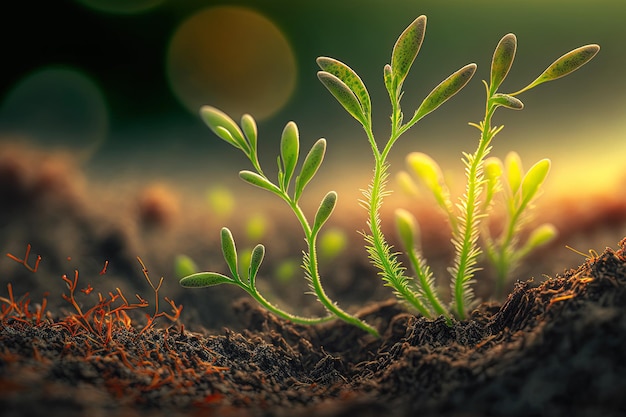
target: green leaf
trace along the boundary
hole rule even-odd
[[[397,209],[395,212],[396,228],[401,242],[406,252],[412,251],[415,247],[415,239],[418,233],[418,226],[414,216],[406,210],[402,209]]]
[[[180,281],[180,285],[187,288],[197,288],[208,287],[223,284],[233,284],[238,285],[238,283],[232,279],[224,275],[218,273],[212,272],[200,272],[182,278]]]
[[[393,48],[391,62],[391,67],[393,71],[395,86],[396,89],[401,86],[407,75],[422,45],[425,33],[427,20],[426,16],[422,15],[413,21],[402,33],[397,40]]]
[[[485,177],[488,182],[497,182],[503,172],[502,162],[496,157],[490,157],[485,159],[484,164],[484,169]]]
[[[325,222],[326,222],[332,213],[336,204],[337,198],[337,193],[333,191],[329,191],[323,199],[318,209],[316,214],[312,231],[312,235],[316,235]]]
[[[237,259],[237,255],[235,243],[231,232],[228,228],[224,227],[221,230],[221,243],[223,256],[230,270],[232,275],[235,280],[239,281],[239,277]]]
[[[491,70],[490,95],[493,95],[497,91],[501,84],[508,74],[514,60],[517,46],[517,40],[515,34],[509,33],[501,39],[496,48],[492,59]]]
[[[499,188],[500,184],[500,179],[503,173],[503,169],[501,161],[496,157],[491,157],[484,160],[484,171],[486,182],[486,190],[483,205],[483,209],[486,210],[490,205],[496,192]]]
[[[243,114],[241,121],[241,126],[251,148],[253,150],[256,152],[257,146],[257,142],[258,132],[256,123],[253,117],[248,114]]]
[[[196,264],[189,256],[185,255],[179,255],[175,257],[174,265],[175,269],[175,273],[178,278],[183,277],[194,274],[199,270]]]
[[[556,238],[558,234],[556,227],[553,224],[547,223],[541,225],[532,231],[525,245],[530,250],[547,244]]]
[[[244,170],[239,173],[240,178],[246,182],[257,187],[267,190],[276,194],[281,195],[281,190],[264,177],[256,173]]]
[[[384,68],[384,83],[391,99],[394,100],[397,93],[398,92],[394,89],[393,82],[393,71],[391,65],[387,64],[386,64]]]
[[[341,80],[354,94],[357,98],[360,104],[361,109],[368,123],[368,125],[371,124],[371,100],[368,92],[362,80],[355,71],[345,64],[340,61],[327,57],[319,57],[316,61],[322,70],[335,76]]]
[[[516,194],[522,182],[523,169],[521,160],[518,153],[511,151],[506,155],[505,160],[505,168],[507,181],[509,185],[512,195]]]
[[[288,187],[294,172],[298,160],[299,152],[299,135],[297,125],[291,120],[285,127],[282,133],[281,144],[281,156],[283,167],[282,171],[283,175],[280,183],[283,191],[287,192]]]
[[[522,193],[522,201],[526,204],[533,198],[538,190],[545,180],[549,172],[551,163],[549,159],[542,159],[531,167],[523,178],[521,187]]]
[[[426,154],[419,152],[411,152],[406,158],[407,164],[414,174],[424,182],[427,187],[434,193],[438,194],[442,187],[443,179],[443,175],[439,166],[431,157]]]
[[[251,254],[250,263],[248,271],[248,277],[251,288],[255,288],[255,279],[258,272],[260,266],[264,258],[265,252],[265,247],[261,244],[259,244],[254,247]]]
[[[235,122],[227,115],[218,109],[210,106],[203,106],[200,110],[201,117],[207,126],[219,137],[237,148],[242,149],[247,155],[250,151],[250,147],[244,138],[242,132]]]
[[[571,73],[578,69],[591,60],[600,51],[600,46],[596,44],[590,44],[575,49],[565,54],[552,63],[548,68],[531,83],[521,90],[510,95],[517,95],[534,87],[545,82],[555,80]]]
[[[368,122],[358,99],[354,92],[342,81],[336,76],[330,73],[323,71],[319,71],[317,74],[318,78],[344,108],[344,109],[364,126],[368,126]]]
[[[326,146],[326,139],[321,138],[314,144],[304,160],[300,173],[295,182],[294,201],[298,201],[305,187],[310,181],[316,173],[322,163],[325,154]]]
[[[474,74],[477,68],[476,64],[469,64],[454,73],[432,90],[431,92],[424,100],[409,123],[412,124],[416,122],[423,117],[433,111],[461,90],[470,80]]]
[[[519,110],[523,109],[524,105],[522,101],[510,95],[506,94],[496,93],[489,99],[490,105],[502,106],[511,109],[515,110]]]

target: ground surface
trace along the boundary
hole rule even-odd
[[[170,277],[175,254],[186,253],[203,260],[202,266],[222,264],[216,240],[222,221],[181,207],[181,200],[167,188],[149,186],[106,194],[89,182],[69,159],[11,146],[0,153],[0,307],[0,416],[195,416],[199,415],[262,416],[475,416],[492,415],[609,416],[626,414],[626,273],[624,240],[619,249],[593,254],[578,268],[566,270],[584,258],[562,248],[565,243],[583,250],[613,244],[626,223],[626,202],[621,194],[602,200],[560,202],[542,213],[561,230],[561,240],[535,256],[520,268],[518,283],[504,302],[481,304],[468,320],[449,327],[441,320],[430,321],[411,315],[395,303],[364,260],[362,245],[344,254],[345,263],[331,263],[325,274],[325,284],[342,305],[368,305],[358,313],[382,332],[378,340],[338,321],[309,329],[286,323],[258,309],[249,299],[232,302],[242,294],[233,288],[205,291],[182,290],[174,279],[166,279],[160,290],[160,311],[178,315],[170,307],[185,306],[176,323],[160,316],[155,326],[146,326],[145,314],[153,316],[155,298],[135,257],[141,255],[156,286],[159,275]],[[302,241],[279,222],[265,238],[279,255],[264,262],[263,290],[284,300],[291,307],[308,306],[300,289],[282,283],[272,286],[271,273],[283,249],[291,250]],[[429,261],[447,263],[448,235],[427,245]],[[89,325],[61,294],[69,295],[68,283],[60,278],[63,273],[71,281],[76,270],[81,271],[74,297]],[[33,245],[27,264],[32,267],[38,254],[44,256],[36,274],[4,253],[22,259],[27,242]],[[122,293],[135,308],[131,309],[132,323],[119,309]],[[422,230],[431,234],[443,228],[435,222]],[[563,252],[576,260],[561,267]],[[362,229],[351,218],[345,221],[351,230]],[[98,302],[97,291],[104,292],[98,308],[87,310]],[[480,297],[487,298],[481,286],[476,287]],[[480,280],[489,288],[489,276]],[[164,295],[177,302],[169,306]]]
[[[0,366],[0,407],[3,415],[213,415],[260,416],[270,415],[381,416],[438,415],[455,416],[492,415],[611,416],[626,413],[626,351],[626,259],[625,240],[618,251],[608,250],[561,277],[547,280],[536,288],[529,282],[519,283],[503,305],[482,305],[469,320],[449,327],[441,320],[430,321],[404,313],[394,302],[376,304],[360,314],[382,330],[383,337],[379,340],[336,321],[323,327],[303,328],[279,321],[246,302],[238,303],[237,310],[250,329],[240,334],[228,330],[218,335],[193,334],[177,325],[167,329],[118,331],[105,346],[83,335],[74,338],[66,327],[47,320],[37,325],[14,319],[5,320],[0,328],[1,359]]]

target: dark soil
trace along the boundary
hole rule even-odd
[[[236,311],[249,329],[239,333],[226,329],[219,335],[192,333],[179,324],[166,329],[117,330],[106,345],[83,335],[73,337],[67,328],[47,319],[37,325],[16,319],[7,319],[0,325],[0,411],[7,416],[145,415],[314,416],[482,416],[487,415],[616,416],[626,412],[626,238],[618,251],[607,249],[578,268],[534,286],[532,282],[520,282],[502,305],[484,304],[473,312],[470,319],[448,327],[443,320],[430,321],[408,314],[392,301],[375,304],[359,314],[380,329],[383,337],[378,340],[339,321],[316,327],[302,327],[287,323],[263,312],[248,301],[237,302]]]

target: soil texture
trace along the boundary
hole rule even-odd
[[[204,415],[235,416],[476,416],[497,415],[520,416],[618,416],[626,412],[626,238],[616,251],[608,248],[598,256],[591,256],[579,267],[535,286],[531,281],[519,282],[503,304],[480,304],[468,320],[448,326],[442,319],[431,321],[408,314],[393,301],[376,303],[358,314],[380,329],[382,336],[379,340],[339,321],[316,327],[301,327],[272,317],[247,300],[237,302],[235,310],[248,329],[240,333],[225,328],[221,334],[191,332],[179,323],[167,328],[117,328],[105,342],[86,332],[73,332],[59,320],[48,317],[37,322],[18,318],[5,318],[0,325],[0,409],[5,416],[47,415],[190,416]]]

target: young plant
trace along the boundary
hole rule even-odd
[[[520,234],[530,217],[530,211],[543,183],[547,176],[551,164],[549,159],[543,159],[537,162],[525,173],[519,155],[515,152],[509,152],[506,157],[504,163],[495,157],[485,159],[485,171],[487,195],[485,199],[488,203],[494,194],[499,190],[505,207],[506,217],[500,233],[496,236],[492,235],[489,227],[484,227],[482,234],[486,257],[493,266],[496,274],[495,289],[495,296],[500,298],[503,294],[504,287],[512,272],[519,264],[521,260],[532,251],[552,241],[559,234],[553,224],[545,223],[532,230],[522,245]]]
[[[364,83],[354,70],[336,59],[325,57],[318,58],[318,78],[349,114],[364,127],[374,158],[374,175],[361,203],[367,211],[369,232],[363,232],[370,260],[377,268],[386,285],[392,287],[398,297],[426,317],[442,315],[451,323],[451,314],[443,305],[434,285],[434,278],[418,247],[418,224],[408,211],[397,211],[396,224],[417,279],[408,276],[395,251],[382,232],[380,211],[385,195],[389,164],[387,160],[393,146],[402,134],[457,93],[470,81],[476,70],[476,64],[468,64],[452,74],[432,90],[406,123],[401,107],[403,84],[423,42],[426,26],[426,16],[420,16],[411,23],[400,36],[393,47],[391,63],[384,66],[384,83],[391,102],[391,133],[382,148],[375,139],[372,127],[372,107],[370,97]],[[230,276],[214,272],[195,273],[180,279],[184,287],[203,287],[227,283],[239,286],[270,311],[284,318],[303,324],[314,324],[339,318],[374,335],[379,335],[371,326],[342,310],[328,298],[320,282],[316,245],[318,234],[335,207],[337,196],[332,190],[324,197],[311,224],[300,207],[299,201],[305,187],[317,172],[325,154],[326,142],[323,138],[313,144],[290,191],[299,156],[299,135],[295,123],[289,122],[283,132],[278,160],[278,179],[274,183],[263,173],[257,157],[257,129],[253,117],[243,115],[240,128],[230,117],[213,107],[205,106],[200,110],[204,121],[216,135],[244,153],[256,171],[241,171],[240,176],[244,181],[275,194],[288,204],[301,225],[307,245],[302,266],[317,298],[329,312],[328,316],[311,318],[295,316],[269,303],[256,289],[255,280],[266,249],[260,244],[253,249],[246,278],[240,275],[234,239],[227,228],[222,228],[222,252],[230,270]],[[464,153],[467,182],[466,191],[457,204],[453,204],[439,168],[434,161],[422,154],[419,166],[424,170],[420,174],[450,219],[456,256],[451,272],[453,301],[451,311],[462,320],[473,298],[471,286],[481,250],[478,246],[480,223],[490,207],[493,194],[501,185],[493,176],[484,176],[485,160],[490,151],[492,139],[503,127],[492,127],[491,120],[496,107],[520,109],[524,106],[515,96],[540,84],[566,75],[588,62],[599,51],[597,44],[581,47],[561,57],[529,85],[515,93],[505,94],[497,92],[512,64],[516,48],[516,37],[510,33],[500,41],[492,59],[490,84],[485,83],[487,90],[487,101],[484,120],[474,125],[481,133],[477,150],[472,154]],[[522,213],[528,208],[545,177],[549,163],[542,162],[537,168],[531,168],[519,187],[519,197],[512,195],[514,219],[509,223],[512,235],[518,232]],[[504,238],[493,243],[494,252],[504,252],[506,264],[513,265],[515,259],[508,255],[515,239]]]
[[[456,71],[432,90],[422,102],[409,120],[405,123],[401,105],[401,99],[403,95],[403,84],[421,47],[425,33],[427,20],[426,16],[420,16],[411,23],[399,37],[393,48],[391,63],[384,66],[384,82],[392,105],[390,136],[381,150],[372,130],[371,105],[369,94],[363,82],[356,72],[345,64],[332,58],[320,57],[317,61],[322,70],[318,74],[318,78],[350,115],[354,117],[364,128],[374,157],[374,174],[368,189],[363,192],[365,198],[361,201],[362,205],[368,212],[368,221],[369,233],[363,233],[371,262],[380,270],[380,275],[387,285],[391,287],[399,298],[428,318],[445,312],[433,287],[430,272],[422,269],[416,271],[419,277],[420,285],[416,286],[414,281],[406,275],[406,269],[398,259],[398,255],[387,241],[381,229],[380,211],[384,197],[388,194],[386,187],[389,166],[387,159],[393,146],[402,134],[457,93],[469,82],[476,70],[476,64],[469,64]],[[410,225],[404,223],[403,228],[410,229]]]
[[[459,319],[464,319],[468,308],[473,300],[472,282],[477,269],[477,260],[482,251],[478,244],[482,220],[489,212],[494,194],[502,187],[499,179],[502,169],[494,160],[484,160],[490,151],[493,138],[502,130],[503,126],[492,126],[492,116],[499,106],[520,111],[524,105],[516,96],[542,83],[560,78],[576,70],[593,58],[599,50],[599,45],[587,45],[571,51],[557,59],[535,80],[517,92],[506,94],[497,92],[512,66],[517,46],[516,36],[508,33],[499,41],[492,60],[490,82],[483,81],[487,94],[484,119],[479,124],[469,123],[481,132],[477,149],[473,154],[463,153],[467,184],[465,192],[456,205],[452,203],[449,192],[438,165],[427,154],[413,153],[407,157],[409,167],[423,182],[432,193],[439,206],[447,213],[452,231],[455,254],[454,265],[449,270],[452,275],[452,311]],[[550,161],[546,159],[539,161],[524,175],[520,163],[512,155],[507,163],[506,182],[508,216],[503,235],[496,240],[486,235],[487,254],[502,275],[497,286],[502,287],[504,280],[519,259],[529,251],[553,237],[554,229],[550,226],[543,226],[537,229],[522,248],[516,249],[523,218],[544,181],[550,168]],[[420,269],[419,263],[415,268]],[[407,250],[414,250],[409,246]]]
[[[240,287],[267,309],[280,317],[302,324],[317,324],[336,318],[341,319],[378,337],[378,332],[368,324],[344,311],[328,297],[321,283],[319,272],[317,250],[317,239],[321,229],[330,216],[336,204],[337,194],[332,190],[323,198],[312,222],[308,219],[299,205],[299,201],[305,188],[315,175],[324,158],[326,146],[326,139],[319,139],[312,147],[304,159],[299,174],[294,178],[299,157],[300,142],[297,126],[294,122],[289,122],[285,127],[282,134],[278,162],[278,180],[274,183],[264,173],[259,162],[257,152],[257,127],[254,119],[249,115],[244,115],[241,121],[241,128],[228,116],[216,108],[206,106],[201,109],[201,116],[210,129],[219,137],[243,152],[252,164],[255,171],[244,170],[239,173],[241,179],[250,184],[275,194],[287,204],[298,220],[303,230],[307,247],[302,260],[302,265],[313,292],[330,315],[322,317],[303,317],[292,314],[274,305],[259,293],[256,287],[256,277],[265,253],[265,247],[259,243],[252,251],[246,276],[242,276],[239,270],[238,255],[231,231],[224,227],[221,232],[222,253],[230,271],[230,276],[215,272],[200,272],[183,277],[180,282],[183,287],[205,287],[223,284],[231,284]]]

